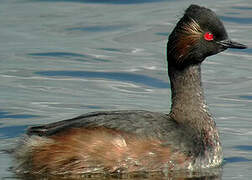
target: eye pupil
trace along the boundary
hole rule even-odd
[[[204,39],[208,41],[212,41],[213,39],[213,34],[209,32],[206,32],[204,36]]]

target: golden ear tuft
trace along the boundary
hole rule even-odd
[[[180,29],[178,39],[176,43],[175,48],[174,50],[176,51],[175,53],[177,61],[181,63],[186,56],[189,55],[190,51],[190,50],[199,40],[202,36],[203,32],[198,23],[193,19],[191,19],[190,22],[186,23],[183,24]]]
[[[188,34],[190,36],[199,37],[201,36],[203,32],[199,24],[193,19],[190,19],[192,20],[188,23],[185,23],[182,27],[182,29],[183,33]]]

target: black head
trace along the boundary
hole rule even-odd
[[[220,20],[214,12],[209,9],[195,5],[191,5],[185,12],[184,16],[180,19],[176,26],[169,37],[167,48],[167,55],[169,66],[174,65],[180,68],[182,68],[190,64],[196,64],[201,62],[208,56],[216,54],[228,48],[236,48],[243,49],[247,46],[229,40],[227,33],[224,26]]]

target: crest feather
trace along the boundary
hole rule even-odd
[[[202,37],[203,31],[200,26],[194,19],[190,19],[190,22],[186,23],[183,24],[180,29],[178,39],[175,46],[175,51],[177,61],[182,62],[184,58],[188,56],[190,54],[190,50],[199,40]]]

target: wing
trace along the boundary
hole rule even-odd
[[[47,124],[46,125],[36,126],[31,127],[27,130],[27,134],[30,135],[49,136],[57,133],[71,127],[86,127],[90,124],[90,120],[96,117],[100,117],[105,115],[109,113],[106,112],[91,112],[93,113],[89,113],[73,118],[56,122]]]
[[[85,114],[74,118],[61,121],[40,126],[30,127],[27,131],[27,135],[49,136],[54,135],[57,133],[61,132],[70,128],[87,128],[102,127],[129,132],[132,133],[153,135],[168,130],[163,128],[175,128],[176,122],[169,120],[168,114],[153,112],[136,110],[130,111],[125,111],[112,111],[94,112]]]
[[[147,139],[160,141],[163,147],[173,147],[173,149],[187,152],[189,154],[195,150],[195,143],[200,143],[196,140],[197,138],[197,132],[193,132],[195,131],[189,127],[179,124],[168,115],[163,113],[144,111],[132,110],[134,111],[108,111],[88,113],[71,119],[61,121],[40,126],[32,127],[28,129],[27,134],[31,136],[34,135],[45,137],[60,137],[67,134],[65,137],[71,137],[71,132],[81,132],[85,134],[86,132],[96,132],[97,134],[101,134],[106,131],[107,139],[114,137],[113,132],[120,132],[120,134],[128,134],[126,135],[142,139]],[[88,136],[89,133],[82,136]]]

